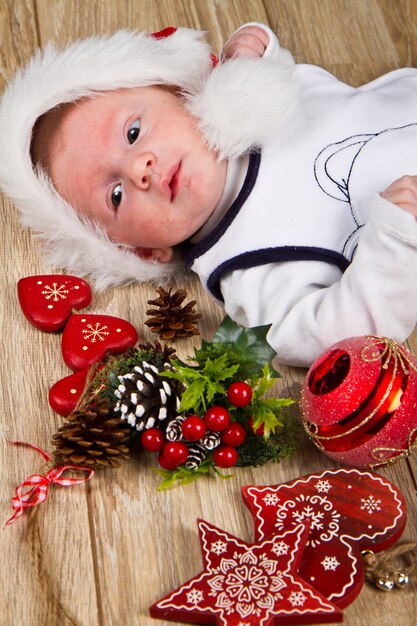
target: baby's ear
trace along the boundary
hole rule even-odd
[[[142,259],[146,261],[156,261],[162,263],[166,263],[170,262],[173,258],[173,248],[151,248],[137,247],[132,250],[132,252]]]

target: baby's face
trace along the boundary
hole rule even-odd
[[[226,163],[218,160],[215,153],[207,148],[195,126],[194,120],[184,109],[179,98],[168,90],[158,86],[150,86],[105,93],[92,99],[85,99],[69,107],[60,122],[49,167],[49,173],[56,189],[78,212],[97,222],[105,229],[112,240],[144,248],[170,252],[166,258],[163,253],[153,255],[161,260],[169,260],[171,248],[190,237],[203,225],[215,208],[223,191],[226,172]]]

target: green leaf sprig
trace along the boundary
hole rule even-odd
[[[194,356],[189,358],[190,365],[178,360],[171,361],[175,370],[165,372],[161,375],[181,381],[186,388],[182,395],[178,413],[203,415],[210,406],[219,405],[228,409],[232,420],[243,424],[247,432],[246,439],[238,449],[239,455],[238,466],[261,465],[269,461],[279,461],[294,453],[296,442],[296,430],[291,427],[285,410],[295,401],[289,398],[264,397],[274,384],[280,374],[271,367],[275,353],[266,340],[268,326],[249,329],[238,326],[227,316],[220,326],[212,342],[203,341],[200,348],[194,348]],[[159,489],[168,488],[176,482],[187,484],[213,471],[219,473],[210,455],[197,469],[191,470],[182,466],[173,471],[165,470],[156,470],[164,479]],[[253,394],[250,404],[244,407],[237,407],[228,402],[227,391],[230,384],[237,381],[245,381],[250,384]],[[262,432],[262,436],[255,435],[259,428]],[[252,431],[248,424],[252,420]]]
[[[179,409],[179,413],[186,413],[191,410],[196,413],[205,412],[218,395],[222,396],[226,394],[228,384],[233,380],[235,375],[239,368],[238,364],[234,363],[226,351],[222,355],[214,359],[207,358],[202,367],[191,367],[184,364],[177,360],[172,361],[174,371],[167,371],[162,374],[164,377],[177,379],[183,383],[186,388],[181,397],[181,401]]]

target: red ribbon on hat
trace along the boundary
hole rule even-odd
[[[168,37],[175,33],[177,30],[175,27],[169,26],[160,31],[152,33],[151,36],[156,39],[163,39]],[[210,56],[212,63],[213,68],[215,68],[219,62],[219,60],[217,56],[213,54],[210,54]]]
[[[33,507],[45,501],[47,497],[49,485],[54,484],[62,486],[71,486],[81,484],[91,479],[94,474],[94,470],[86,467],[68,465],[62,466],[56,465],[45,474],[34,474],[30,476],[16,488],[15,494],[12,498],[12,507],[15,511],[13,515],[6,521],[6,525],[10,525],[24,513],[26,509]],[[17,445],[24,445],[32,448],[39,452],[48,463],[51,459],[51,456],[39,447],[33,444],[21,441],[10,441],[10,443]],[[66,470],[87,472],[87,476],[79,478],[71,477],[61,477]]]

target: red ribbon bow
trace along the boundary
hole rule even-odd
[[[6,521],[6,525],[10,525],[23,514],[26,509],[33,507],[45,501],[48,494],[48,489],[50,484],[56,484],[62,486],[71,486],[81,484],[91,479],[94,474],[94,470],[81,466],[71,466],[73,465],[62,466],[56,465],[45,474],[34,474],[30,476],[16,488],[15,494],[12,498],[12,507],[15,513]],[[51,456],[39,447],[33,444],[20,441],[10,441],[9,443],[28,446],[38,451],[48,463],[51,459]],[[79,478],[71,477],[62,477],[62,474],[68,470],[87,472],[87,476]]]

